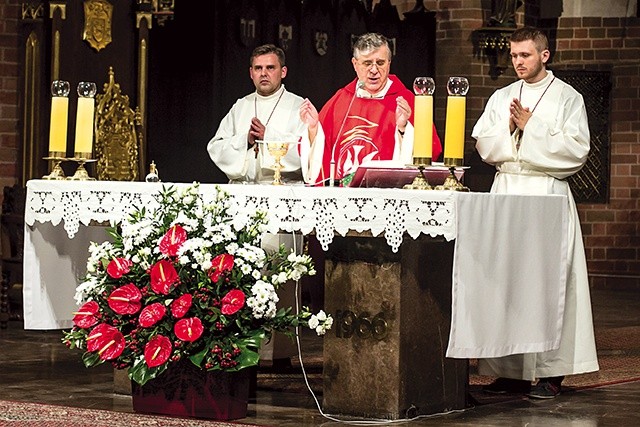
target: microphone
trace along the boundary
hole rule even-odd
[[[353,103],[357,95],[357,91],[364,88],[365,83],[359,80],[358,80],[352,97],[338,132],[332,148],[332,153],[330,161],[330,186],[334,187],[336,168],[335,150],[338,145],[338,141],[342,133],[346,120],[348,116]]]

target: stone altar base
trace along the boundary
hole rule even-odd
[[[465,408],[468,382],[468,360],[445,359],[450,327],[451,307],[451,280],[454,243],[421,235],[417,240],[406,236],[397,253],[393,253],[384,238],[335,236],[326,254],[325,269],[325,310],[334,316],[334,327],[325,337],[323,359],[323,411],[329,414],[395,420]]]

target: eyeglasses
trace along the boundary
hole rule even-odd
[[[366,60],[359,63],[360,66],[367,70],[371,70],[375,65],[377,69],[378,68],[384,68],[390,61],[388,60],[382,59],[378,59],[374,61],[370,60]]]

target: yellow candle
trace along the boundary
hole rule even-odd
[[[413,157],[425,159],[430,162],[432,155],[432,146],[433,108],[433,97],[430,95],[415,95],[414,114],[414,136]]]
[[[94,98],[88,97],[79,97],[78,100],[76,120],[75,145],[74,153],[92,153],[94,110]]]
[[[450,166],[460,166],[463,164],[464,152],[465,121],[465,116],[466,96],[448,96],[445,127],[444,160],[445,165]]]
[[[59,96],[53,96],[52,99],[50,123],[49,152],[66,153],[67,139],[68,106],[69,100],[67,97]]]

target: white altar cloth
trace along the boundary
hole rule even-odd
[[[499,312],[524,310],[541,303],[528,299],[511,299],[508,306],[479,304],[474,299],[479,295],[490,295],[482,291],[500,286],[512,293],[527,285],[501,273],[508,269],[509,258],[487,260],[486,256],[495,250],[506,251],[523,247],[525,232],[533,230],[531,221],[566,224],[566,198],[562,196],[525,196],[394,189],[240,185],[218,185],[232,196],[233,204],[240,214],[262,209],[268,212],[270,233],[287,232],[314,233],[326,251],[336,233],[344,236],[351,231],[384,237],[393,252],[397,251],[404,237],[416,238],[421,234],[457,241],[453,275],[452,335],[450,341],[455,344],[449,357],[473,357],[477,353],[485,357],[496,357],[507,351],[519,350],[521,346],[508,346],[514,334],[502,336],[503,329],[492,330],[492,325],[502,318]],[[101,242],[108,239],[104,227],[93,224],[121,220],[134,205],[153,205],[155,201],[152,196],[165,185],[186,186],[190,184],[100,181],[66,181],[32,180],[27,183],[27,198],[25,211],[24,294],[25,329],[63,329],[72,327],[72,312],[77,309],[73,297],[79,278],[85,274],[89,241]],[[548,239],[529,239],[526,243],[548,263],[551,273],[545,274],[545,278],[560,270],[563,250],[566,246],[566,234],[553,227],[549,227]],[[530,351],[541,351],[559,340],[558,331],[532,325],[529,316],[521,316],[522,323],[507,322],[513,332],[534,329],[533,342],[526,342]],[[560,274],[544,284],[549,288],[564,289],[565,277]],[[213,194],[214,184],[200,184],[202,197]],[[525,281],[530,284],[540,279],[532,268]],[[550,313],[551,322],[562,322],[562,313]],[[486,322],[488,311],[495,322]],[[496,233],[500,236],[499,245],[493,240]],[[475,295],[462,291],[475,288]],[[478,323],[486,325],[478,334]],[[521,261],[528,255],[519,252]],[[513,220],[509,223],[503,223],[507,217]],[[494,265],[485,265],[489,261],[496,261]]]

